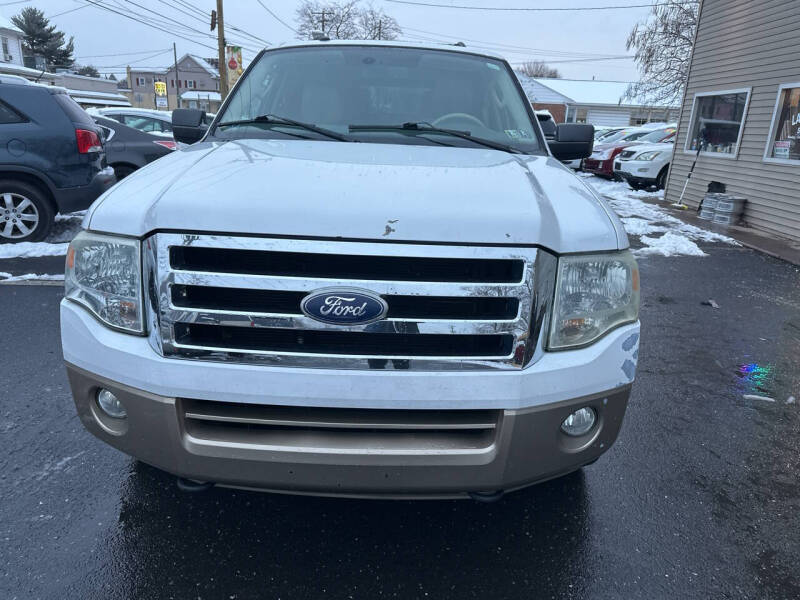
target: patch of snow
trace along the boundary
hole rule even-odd
[[[64,274],[42,274],[30,273],[14,276],[9,273],[0,273],[0,277],[4,277],[0,282],[22,281],[35,280],[41,280],[64,281]]]
[[[775,399],[768,397],[759,395],[755,395],[747,394],[742,396],[746,400],[757,400],[769,402],[775,402]]]
[[[633,251],[639,256],[659,255],[666,256],[686,255],[691,256],[707,256],[695,242],[740,244],[728,236],[685,223],[660,206],[648,202],[663,200],[663,191],[652,192],[630,189],[627,183],[605,180],[587,173],[579,173],[596,192],[607,200],[611,207],[619,216],[628,234],[632,236],[637,236],[646,247]],[[649,237],[654,233],[665,233],[660,237]]]
[[[57,256],[66,255],[69,243],[28,242],[20,242],[0,245],[0,259],[19,258],[26,258],[48,256]]]
[[[634,250],[634,255],[641,256],[659,255],[668,257],[681,255],[688,256],[707,256],[696,244],[685,236],[669,231],[657,238],[642,235],[639,239],[646,247]]]

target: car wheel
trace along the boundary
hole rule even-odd
[[[54,209],[48,198],[36,187],[25,182],[10,180],[0,180],[0,243],[34,242],[43,240],[51,230],[54,221],[55,213]]]
[[[121,164],[119,165],[113,165],[114,172],[118,181],[123,179],[133,173],[136,169],[134,167],[127,165]]]
[[[665,166],[659,173],[656,180],[656,185],[657,189],[661,190],[665,188],[668,171],[668,166]]]

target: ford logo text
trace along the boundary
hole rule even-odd
[[[301,309],[304,314],[316,320],[326,323],[344,325],[358,325],[370,323],[384,318],[388,310],[388,305],[381,297],[368,291],[348,288],[329,288],[314,292],[305,297],[301,303]]]

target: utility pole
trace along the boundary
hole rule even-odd
[[[180,82],[178,70],[178,65],[176,48],[176,44],[173,42],[173,52],[174,60],[175,78],[176,100],[176,108],[181,108],[180,89]]]
[[[378,31],[377,40],[381,40],[382,38],[382,19],[378,21]]]
[[[218,49],[218,60],[219,82],[221,100],[224,101],[228,93],[227,72],[225,58],[225,43],[224,32],[223,9],[223,0],[216,0],[217,10],[217,19]]]
[[[311,14],[315,16],[319,15],[321,20],[321,24],[322,34],[326,33],[325,27],[326,21],[326,16],[327,12],[324,8],[319,12],[312,12]]]

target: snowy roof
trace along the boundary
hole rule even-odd
[[[34,69],[11,63],[4,63],[0,62],[0,73],[5,73],[23,76],[29,79],[44,81],[52,81],[56,75],[36,69]]]
[[[517,75],[523,88],[529,99],[541,102],[551,102],[556,101],[579,105],[638,106],[651,106],[637,99],[623,98],[631,82],[613,81],[560,79],[552,78],[533,78],[518,74]]]
[[[10,30],[15,32],[23,36],[23,33],[17,26],[13,24],[14,23],[0,14],[0,29]]]
[[[127,98],[121,94],[104,92],[68,89],[67,92],[75,101],[81,104],[89,104],[101,106],[132,106]]]
[[[205,100],[212,101],[221,102],[221,96],[219,92],[209,91],[188,91],[181,94],[181,100]]]
[[[188,57],[192,59],[200,65],[207,73],[213,77],[219,77],[218,70],[212,66],[209,62],[204,59],[200,57],[195,55],[188,54],[183,57]]]

